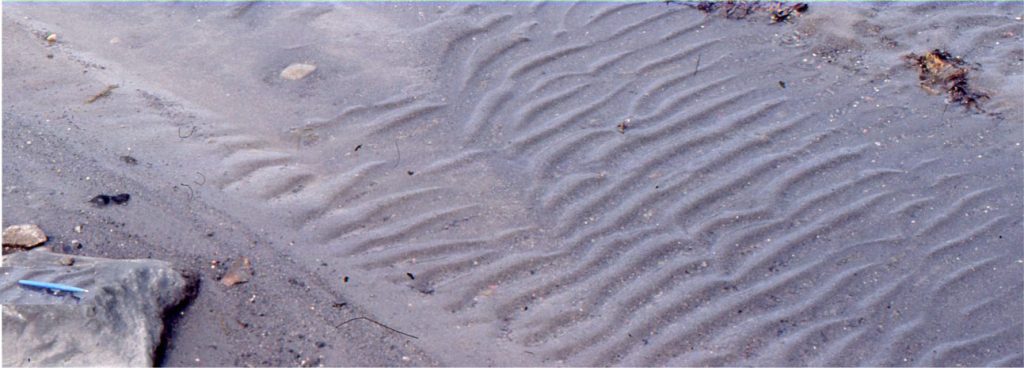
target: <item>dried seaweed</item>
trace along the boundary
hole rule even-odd
[[[109,96],[113,91],[119,87],[118,85],[107,85],[104,89],[85,100],[85,104],[90,104],[102,98]]]
[[[946,51],[940,49],[936,49],[922,55],[910,54],[905,57],[911,64],[919,69],[920,86],[929,93],[935,95],[944,93],[948,95],[947,101],[965,106],[968,111],[972,109],[983,112],[979,104],[981,99],[989,99],[988,95],[973,88],[969,82],[968,76],[970,69],[960,57],[954,57]]]
[[[781,3],[776,3],[770,10],[772,23],[776,23],[788,21],[793,15],[805,12],[810,7],[805,3],[798,3],[788,6]]]
[[[810,8],[807,3],[801,3],[789,4],[781,2],[760,1],[752,0],[728,0],[726,1],[703,1],[691,4],[691,6],[707,14],[719,14],[729,19],[744,19],[753,14],[767,13],[772,23],[787,22],[793,15],[805,12]]]

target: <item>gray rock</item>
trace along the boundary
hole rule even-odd
[[[4,229],[2,236],[3,248],[21,248],[28,249],[43,244],[48,239],[45,234],[37,225],[13,225]]]
[[[0,301],[3,305],[2,365],[10,366],[153,366],[155,353],[164,331],[163,318],[167,311],[187,300],[194,289],[192,282],[165,262],[152,260],[115,260],[76,256],[73,265],[66,265],[66,255],[42,251],[30,251],[4,256],[4,267],[0,267]],[[23,279],[60,283],[87,289],[86,293],[74,295],[18,285],[17,281]]]

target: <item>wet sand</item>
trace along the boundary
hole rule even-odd
[[[1024,365],[1024,214],[1024,149],[1024,8],[1023,4],[812,4],[808,12],[776,25],[762,12],[737,20],[682,4],[5,4],[3,19],[3,224],[38,223],[51,236],[50,245],[84,244],[66,250],[83,255],[168,260],[202,278],[198,298],[173,319],[161,362],[172,365]],[[970,84],[990,96],[977,112],[921,89],[917,70],[904,56],[944,49],[967,62]],[[228,288],[217,282],[225,265],[242,256],[252,259],[254,280]],[[131,193],[129,205],[97,208],[86,202],[98,193]],[[282,79],[279,73],[294,62],[316,65],[316,70],[300,80]],[[415,338],[376,325],[359,317],[368,317]]]

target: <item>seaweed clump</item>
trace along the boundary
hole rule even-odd
[[[969,82],[968,75],[970,69],[961,58],[951,56],[947,51],[936,49],[922,55],[911,53],[905,57],[911,64],[919,69],[920,87],[932,95],[947,94],[949,103],[955,103],[963,105],[968,111],[972,109],[983,112],[979,104],[981,99],[989,99],[988,95],[973,88]]]
[[[735,0],[728,0],[724,1],[703,1],[690,5],[706,14],[719,13],[729,19],[744,19],[753,14],[764,13],[768,14],[772,23],[786,22],[794,15],[806,12],[809,8],[808,4],[804,3],[787,4],[782,2],[778,2]]]
[[[792,15],[802,13],[807,11],[809,7],[806,3],[796,3],[796,4],[787,6],[781,3],[776,3],[773,7],[769,9],[771,13],[771,19],[772,23],[776,23],[788,21]]]

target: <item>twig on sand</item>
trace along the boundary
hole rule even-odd
[[[401,158],[401,156],[399,146],[396,139],[396,141],[394,141],[394,144],[396,148],[397,155],[397,159],[393,167],[393,168],[397,168],[400,162]]]
[[[339,328],[344,325],[357,320],[363,319],[380,326],[391,331],[414,339],[418,339],[418,337],[398,330],[388,326],[375,320],[371,319],[367,317],[357,317],[348,320],[337,325],[334,327]]]
[[[698,56],[694,70],[692,76],[696,76],[696,75],[698,72],[701,59],[701,54],[698,54]]]
[[[109,96],[114,89],[118,88],[118,85],[108,85],[98,93],[88,98],[85,102],[86,104],[90,104],[102,98]]]

